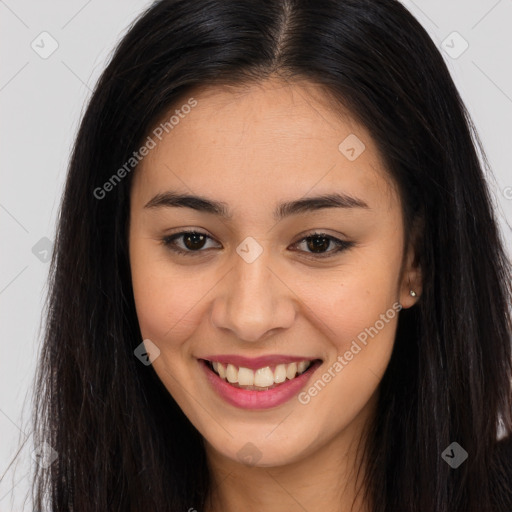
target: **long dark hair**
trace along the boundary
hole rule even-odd
[[[36,378],[34,425],[35,444],[46,442],[59,456],[47,469],[39,468],[34,475],[34,507],[42,510],[46,497],[52,511],[167,511],[202,510],[211,485],[202,439],[149,366],[143,366],[133,353],[142,340],[133,299],[127,243],[130,184],[136,167],[100,199],[94,195],[130,158],[161,117],[203,85],[252,83],[274,75],[321,84],[334,103],[345,106],[370,131],[400,192],[407,232],[415,246],[423,277],[422,297],[414,307],[401,312],[392,358],[380,385],[377,413],[365,447],[365,492],[372,511],[437,512],[511,510],[512,491],[505,456],[496,435],[499,420],[507,439],[512,430],[511,284],[510,266],[503,249],[484,176],[489,167],[475,129],[439,51],[419,22],[396,0],[161,0],[152,5],[132,26],[116,50],[95,89],[78,131],[63,197],[50,272],[46,330]],[[468,452],[468,460],[453,470],[440,455],[454,441]],[[419,236],[412,237],[412,227],[420,225]]]

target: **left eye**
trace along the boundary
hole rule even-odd
[[[353,246],[352,242],[342,240],[324,233],[314,233],[308,235],[293,245],[307,244],[306,246],[314,256],[312,257],[322,258],[329,257]],[[324,252],[331,244],[336,247],[332,250]]]
[[[291,246],[298,246],[302,244],[306,244],[306,246],[314,258],[323,258],[328,257],[354,246],[353,242],[344,241],[324,233],[319,233],[315,232],[308,235]],[[182,232],[167,236],[162,239],[162,243],[171,250],[176,253],[194,256],[206,251],[202,251],[206,243],[207,239],[214,240],[210,236],[202,232],[194,231]],[[331,244],[335,246],[334,249],[327,251]],[[180,247],[177,243],[179,240],[184,244]]]

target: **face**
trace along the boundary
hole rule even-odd
[[[160,379],[205,440],[210,450],[227,459],[272,467],[297,461],[360,429],[371,416],[380,380],[390,359],[400,309],[412,306],[411,287],[419,294],[418,275],[412,265],[412,250],[404,252],[403,216],[399,195],[385,169],[369,132],[351,118],[336,111],[317,86],[306,82],[290,84],[270,80],[238,90],[218,86],[199,90],[188,104],[194,107],[180,109],[179,122],[150,134],[156,145],[148,152],[133,177],[130,204],[129,247],[134,296],[141,333],[150,353],[156,345],[160,352],[151,364]],[[228,375],[223,379],[205,361],[214,362],[218,373]]]

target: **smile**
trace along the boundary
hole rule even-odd
[[[291,380],[305,372],[311,366],[312,361],[303,360],[286,364],[280,364],[273,366],[267,366],[254,370],[249,368],[237,366],[233,364],[225,364],[215,361],[207,361],[211,369],[222,379],[226,381],[235,387],[244,389],[260,391],[271,389],[283,383],[287,380]]]
[[[251,360],[235,356],[222,356],[209,359],[197,359],[203,371],[209,388],[219,397],[229,404],[238,408],[247,409],[267,409],[281,405],[290,400],[302,390],[308,384],[314,373],[322,364],[322,359],[304,359],[287,357],[268,357]]]

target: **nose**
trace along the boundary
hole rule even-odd
[[[279,275],[277,271],[273,269],[266,249],[255,261],[247,262],[235,252],[233,256],[234,267],[219,284],[211,312],[211,318],[213,325],[217,328],[230,331],[237,339],[252,342],[261,341],[277,331],[289,328],[293,323],[297,312],[295,296],[293,292]]]

